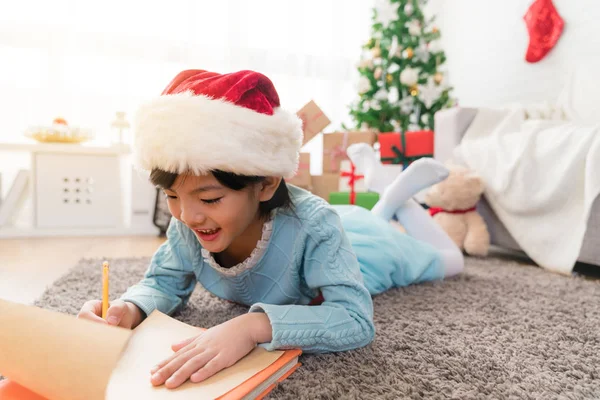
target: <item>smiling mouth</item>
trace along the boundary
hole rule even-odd
[[[196,232],[197,232],[204,235],[212,235],[216,233],[221,229],[219,228],[215,229],[209,230],[196,230]]]

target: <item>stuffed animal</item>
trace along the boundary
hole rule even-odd
[[[449,164],[450,174],[445,180],[431,187],[425,195],[425,203],[430,207],[429,211],[433,218],[448,234],[461,250],[464,250],[467,254],[477,256],[486,256],[489,250],[490,242],[490,236],[485,221],[475,208],[484,190],[484,181],[475,173],[465,167]]]

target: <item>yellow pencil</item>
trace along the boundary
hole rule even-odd
[[[108,262],[103,262],[103,281],[102,300],[102,318],[106,320],[106,316],[109,305],[109,266]]]

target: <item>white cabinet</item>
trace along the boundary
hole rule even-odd
[[[116,155],[99,155],[89,154],[85,155],[48,153],[39,153],[34,155],[34,182],[36,227],[41,228],[99,228],[119,228],[122,224],[124,213],[124,204],[123,200],[125,188],[121,184],[120,156]]]
[[[3,158],[2,154],[30,153],[28,186],[26,193],[30,194],[24,206],[26,225],[0,226],[0,238],[46,236],[66,236],[141,235],[153,235],[159,232],[152,222],[156,192],[145,176],[134,173],[129,146],[96,147],[85,145],[63,144],[38,144],[34,143],[18,144],[0,143],[0,162]],[[0,170],[12,167],[9,163],[0,163]]]

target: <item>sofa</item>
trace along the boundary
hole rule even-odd
[[[456,107],[439,111],[435,116],[435,129],[434,158],[444,163],[453,159],[453,151],[460,143],[462,138],[477,114],[477,108]],[[600,266],[600,196],[594,201],[583,242],[578,258],[578,262]],[[520,247],[495,214],[486,200],[484,195],[477,209],[482,215],[488,227],[493,245],[511,250],[522,251]]]

